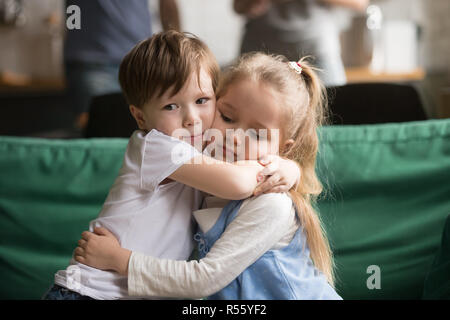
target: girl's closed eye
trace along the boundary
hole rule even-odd
[[[228,123],[232,123],[234,121],[230,118],[229,118],[223,114],[223,113],[219,111],[221,117],[223,121]]]
[[[197,100],[196,99],[196,104],[206,104],[210,99],[211,98],[204,97],[202,98],[201,98]]]
[[[177,109],[179,107],[175,104],[169,104],[165,106],[164,105],[163,109],[168,111],[172,111]]]

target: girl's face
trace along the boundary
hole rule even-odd
[[[217,100],[215,118],[212,127],[221,131],[223,137],[223,141],[215,141],[216,147],[223,147],[223,156],[227,155],[227,161],[230,157],[234,157],[234,161],[239,160],[255,160],[266,154],[278,154],[280,147],[280,142],[284,141],[282,135],[282,128],[283,120],[280,105],[282,102],[281,95],[270,86],[266,84],[244,79],[230,84],[225,94]],[[228,133],[228,142],[227,139],[227,129],[232,129],[233,134]],[[241,132],[246,132],[245,136]]]

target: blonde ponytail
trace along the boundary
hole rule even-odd
[[[317,176],[315,171],[316,159],[319,148],[319,139],[317,129],[327,121],[327,98],[325,89],[315,70],[306,60],[306,58],[302,58],[298,63],[303,70],[299,76],[303,82],[304,88],[308,96],[308,103],[295,119],[301,121],[293,121],[297,125],[291,129],[291,137],[294,141],[293,146],[283,154],[286,157],[297,161],[302,169],[302,174],[300,182],[295,190],[290,191],[291,197],[297,208],[299,219],[305,231],[310,250],[311,258],[317,268],[323,272],[330,284],[334,286],[334,266],[332,254],[320,217],[313,206],[316,202],[318,196],[322,193],[323,189],[322,185]]]

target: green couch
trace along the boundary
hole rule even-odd
[[[318,161],[318,171],[327,190],[318,204],[335,256],[338,291],[344,299],[418,299],[422,297],[425,278],[434,260],[440,244],[445,220],[450,213],[450,120],[431,120],[420,122],[358,126],[332,126],[321,129],[321,149]],[[9,137],[0,137],[0,299],[39,299],[52,283],[54,272],[66,266],[81,232],[86,229],[90,220],[96,217],[120,167],[127,139],[55,140]]]

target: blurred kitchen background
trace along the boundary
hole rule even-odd
[[[370,9],[365,12],[355,13],[339,9],[335,16],[343,28],[341,36],[342,56],[346,69],[348,83],[376,82],[411,83],[419,90],[428,119],[450,117],[450,0],[372,0]],[[1,0],[3,8],[0,12],[0,135],[21,135],[51,137],[69,137],[60,131],[71,127],[73,119],[65,108],[65,82],[63,64],[63,42],[66,22],[64,0]],[[223,68],[239,55],[244,20],[233,11],[232,0],[178,0],[182,30],[194,33],[207,43]],[[149,0],[152,16],[153,32],[161,31],[157,0]]]

